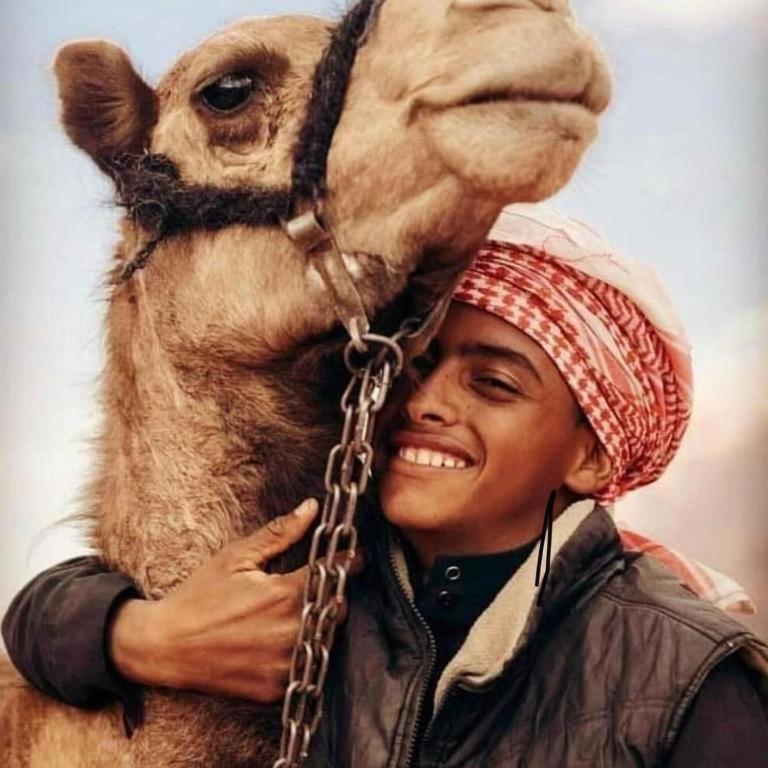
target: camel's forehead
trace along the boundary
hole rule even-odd
[[[241,61],[260,55],[278,56],[296,65],[297,70],[313,65],[328,42],[329,35],[335,24],[329,20],[307,15],[255,16],[239,20],[219,30],[204,40],[195,48],[181,56],[171,69],[162,79],[158,87],[158,92],[166,92],[199,82],[230,70]]]

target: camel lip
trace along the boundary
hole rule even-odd
[[[581,91],[573,95],[567,96],[544,92],[533,91],[529,92],[507,88],[493,88],[485,91],[481,90],[455,103],[453,108],[501,103],[534,103],[569,104],[582,107],[597,116],[604,110],[604,104],[596,103],[590,97],[590,86],[588,82]]]

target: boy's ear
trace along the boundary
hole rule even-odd
[[[102,170],[109,171],[115,158],[123,153],[140,153],[148,146],[151,130],[157,119],[156,93],[134,70],[125,52],[115,44],[104,41],[79,41],[64,46],[57,53],[54,64],[61,104],[61,119],[67,134],[74,144],[89,154]]]
[[[587,425],[583,425],[584,439],[574,465],[565,478],[564,483],[572,492],[581,496],[589,497],[609,483],[613,469],[612,462],[607,453],[592,429]]]

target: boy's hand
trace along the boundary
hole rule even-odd
[[[119,608],[111,626],[108,639],[111,659],[118,672],[127,679],[141,684],[186,689],[253,700],[264,703],[278,701],[284,694],[294,645],[298,631],[307,567],[285,574],[268,574],[263,570],[272,558],[285,551],[303,537],[316,515],[318,507],[315,499],[308,499],[290,514],[277,518],[251,535],[228,545],[172,592],[159,601],[129,600]],[[361,561],[357,558],[354,569],[360,571]]]

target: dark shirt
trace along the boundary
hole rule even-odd
[[[48,695],[80,707],[97,707],[116,699],[123,703],[127,726],[140,724],[141,712],[140,689],[119,677],[109,662],[106,639],[109,622],[117,607],[125,600],[138,594],[129,578],[106,570],[97,558],[76,558],[47,570],[31,581],[15,598],[2,621],[2,634],[12,660],[26,680]],[[768,768],[768,716],[757,693],[752,673],[734,656],[720,663],[704,681],[686,716],[667,768],[722,768]],[[423,583],[417,579],[417,603],[436,631],[440,624],[448,629],[436,647],[440,663],[447,663],[464,640],[465,633],[526,556],[519,549],[497,555],[463,558],[439,558]],[[457,596],[452,608],[439,609],[445,578],[453,585],[446,588]],[[451,581],[444,573],[451,564],[460,567],[461,578]]]
[[[423,573],[419,567],[415,555],[406,544],[404,546],[411,579],[414,589],[414,601],[417,610],[428,625],[435,643],[435,655],[429,684],[425,693],[421,724],[426,723],[430,718],[435,689],[442,671],[461,646],[472,626],[526,559],[535,545],[535,541],[512,550],[484,555],[438,556],[427,573]]]
[[[414,565],[409,565],[413,578],[416,607],[431,629],[436,645],[437,656],[434,670],[438,676],[463,643],[471,627],[526,559],[535,545],[535,541],[518,548],[500,553],[484,555],[438,556],[429,572],[424,575],[414,572]]]
[[[434,696],[437,684],[444,669],[461,647],[472,626],[526,559],[537,541],[509,551],[484,555],[438,555],[429,571],[425,573],[420,569],[415,554],[405,541],[402,541],[413,587],[416,610],[427,623],[435,645],[435,656],[426,690],[415,744],[420,743],[433,713]]]
[[[34,686],[46,694],[75,706],[97,708],[116,699],[122,703],[126,730],[129,734],[141,723],[143,716],[141,688],[121,678],[111,665],[106,644],[108,627],[116,609],[126,600],[140,596],[131,579],[121,573],[111,572],[95,557],[80,557],[63,562],[39,574],[13,600],[2,622],[2,635],[12,661],[20,673]]]
[[[768,768],[768,712],[762,703],[755,687],[758,683],[755,674],[735,656],[730,656],[712,670],[689,708],[666,768],[708,768],[718,766],[730,768]]]

